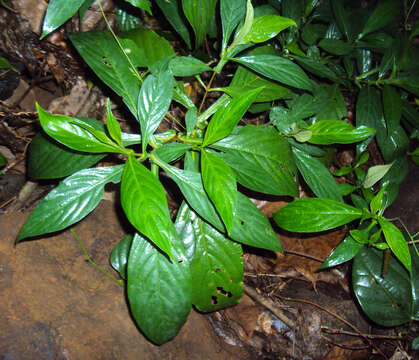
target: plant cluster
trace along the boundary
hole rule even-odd
[[[407,174],[409,145],[418,137],[419,117],[413,99],[419,95],[417,51],[410,42],[419,32],[418,23],[413,28],[407,23],[413,4],[394,0],[379,1],[375,7],[362,7],[360,1],[274,0],[265,1],[235,0],[153,0],[126,0],[132,5],[150,14],[152,8],[159,9],[176,32],[185,48],[177,55],[165,37],[138,25],[138,19],[121,9],[117,9],[120,31],[116,34],[112,29],[69,34],[70,41],[95,74],[120,97],[138,124],[139,134],[123,133],[107,101],[106,124],[93,119],[50,114],[37,105],[42,131],[31,142],[29,156],[29,175],[35,179],[65,178],[34,210],[19,233],[17,241],[67,228],[89,214],[101,201],[106,183],[119,183],[123,211],[136,232],[123,238],[111,253],[111,263],[126,282],[127,296],[133,317],[146,336],[158,345],[175,336],[193,307],[205,313],[238,303],[243,293],[242,244],[282,252],[282,247],[269,221],[238,187],[262,194],[299,197],[299,179],[303,180],[316,197],[294,200],[275,214],[273,219],[280,228],[295,232],[318,232],[355,222],[348,235],[320,268],[334,266],[353,259],[353,288],[361,307],[370,318],[381,325],[396,325],[419,319],[418,256],[395,225],[384,217],[384,212],[397,196],[399,185]],[[82,18],[92,0],[50,0],[43,26],[43,38],[79,11]],[[163,172],[172,179],[184,197],[174,222],[170,217],[165,190],[159,179]],[[357,143],[353,162],[331,175],[329,168],[337,149]],[[203,87],[204,95],[197,105],[185,91],[185,80],[194,79]],[[385,164],[364,168],[369,159],[368,145],[375,140]],[[356,99],[355,123],[346,120],[347,108],[342,91]],[[92,167],[110,153],[119,154],[122,163],[114,166]],[[262,125],[240,122],[247,111],[267,115]],[[199,49],[209,36],[218,58],[209,58]],[[214,77],[232,75],[227,87],[213,87]],[[179,126],[164,132],[157,131],[166,116]],[[208,107],[207,96],[212,90],[223,93]],[[172,102],[183,110],[184,118],[179,118],[170,111]],[[338,185],[333,177],[342,177],[349,180]],[[227,62],[234,64],[232,74],[225,70]],[[383,258],[388,260],[384,275],[382,269]],[[206,84],[201,73],[211,74]]]

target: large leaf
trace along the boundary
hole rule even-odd
[[[330,69],[325,65],[318,60],[313,58],[296,56],[295,59],[298,64],[306,70],[311,73],[322,78],[326,78],[334,82],[340,84],[344,82],[337,76],[335,72]]]
[[[347,236],[332,252],[319,268],[319,269],[325,269],[329,267],[337,266],[354,258],[364,246],[364,245],[354,240],[351,236]]]
[[[313,124],[307,128],[312,134],[308,141],[311,143],[321,145],[327,145],[335,143],[347,144],[361,141],[376,133],[373,129],[363,126],[354,127],[348,123],[338,120],[322,120]]]
[[[195,58],[191,56],[178,56],[171,60],[169,66],[174,76],[180,76],[184,77],[197,75],[203,72],[213,70],[209,66],[200,60]]]
[[[340,0],[333,0],[329,3],[331,3],[334,16],[337,24],[341,32],[345,35],[346,39],[351,40],[352,40],[351,31],[351,23],[348,12],[344,9],[343,2]]]
[[[295,148],[292,149],[296,162],[297,167],[306,182],[315,195],[321,198],[327,198],[343,202],[340,190],[333,177],[323,163],[306,153]]]
[[[319,43],[318,45],[324,50],[332,54],[341,56],[349,54],[352,50],[353,48],[353,44],[340,40],[334,39],[322,39]]]
[[[48,6],[46,14],[43,23],[41,39],[42,39],[63,24],[74,15],[81,6],[86,0],[50,0]]]
[[[219,108],[212,118],[207,128],[203,143],[203,147],[226,137],[231,133],[251,105],[255,100],[258,94],[263,89],[258,88],[244,93],[239,97],[233,98],[227,106]]]
[[[150,7],[148,0],[124,0],[126,1],[132,5],[138,8],[145,10],[151,15],[152,15]]]
[[[215,7],[217,3],[217,0],[182,0],[182,4],[183,10],[185,15],[192,27],[194,31],[195,35],[195,46],[198,47],[201,45],[209,29],[211,21],[215,13]]]
[[[216,155],[220,157],[231,167],[235,174],[238,182],[252,190],[268,194],[298,196],[298,189],[294,177],[296,173],[295,164],[291,152],[290,146],[286,139],[279,134],[273,127],[259,127],[252,125],[238,128],[228,137],[212,145],[215,148],[224,152]]]
[[[402,2],[399,0],[387,0],[379,2],[377,6],[370,16],[361,33],[359,37],[365,36],[367,34],[380,29],[396,21],[400,13],[402,6]]]
[[[157,75],[149,74],[141,87],[138,99],[138,115],[141,128],[143,147],[144,151],[150,137],[157,129],[169,108],[172,99],[174,82],[173,77],[170,71],[165,71]]]
[[[127,280],[127,271],[128,258],[131,245],[134,236],[129,234],[124,236],[114,248],[111,253],[110,258],[110,262],[112,266],[120,275],[122,279]]]
[[[154,244],[171,257],[175,254],[172,251],[172,246],[178,239],[174,226],[171,220],[164,188],[157,178],[143,165],[138,162],[133,156],[129,156],[124,168],[121,185],[121,204],[128,219],[135,228],[150,239]]]
[[[393,253],[400,261],[406,268],[410,274],[412,271],[411,258],[408,246],[406,241],[403,235],[399,229],[393,224],[389,221],[380,217],[378,220],[383,232],[386,241]]]
[[[374,321],[380,325],[385,326],[396,326],[411,321],[412,317],[412,298],[411,285],[408,273],[394,257],[390,258],[387,274],[382,278],[383,252],[372,248],[364,248],[356,256],[353,264],[352,275],[352,283],[356,297],[364,312]]]
[[[237,202],[237,186],[235,177],[233,172],[225,162],[210,152],[203,150],[201,153],[201,168],[203,184],[206,191],[210,199],[213,203],[225,225],[228,234],[230,234],[233,223],[233,218],[236,214]]]
[[[137,117],[137,102],[140,86],[140,81],[133,71],[127,58],[109,31],[91,31],[93,32],[74,33],[70,35],[70,39],[77,50],[85,61],[101,80],[121,97],[134,116]]]
[[[312,83],[308,77],[302,69],[291,61],[282,57],[273,55],[249,55],[230,59],[244,65],[260,74],[278,82],[301,89],[312,91],[313,87]]]
[[[224,52],[227,47],[231,35],[237,26],[244,17],[246,13],[246,0],[220,0],[220,12],[223,32],[222,39],[222,45],[221,52]]]
[[[274,219],[277,224],[286,230],[296,232],[317,232],[332,229],[350,222],[359,218],[363,215],[361,210],[338,201],[329,199],[313,198],[303,198],[290,203],[274,214]]]
[[[392,134],[395,130],[400,124],[402,113],[402,101],[400,96],[398,92],[394,87],[387,85],[386,84],[383,88],[382,98],[383,102],[383,108],[386,122],[387,130],[387,134]]]
[[[242,43],[249,43],[247,42],[259,43],[264,42],[276,36],[280,32],[286,29],[291,26],[296,26],[295,21],[289,18],[284,17],[276,15],[266,15],[255,18],[250,29],[250,30],[244,38]]]
[[[191,148],[191,145],[184,143],[174,142],[169,143],[165,144],[153,152],[162,160],[167,163],[170,163],[177,160],[185,154],[185,152]]]
[[[181,37],[185,42],[189,48],[191,48],[191,44],[189,32],[187,28],[182,19],[180,10],[178,0],[155,0],[155,1],[162,11],[164,13],[165,17],[175,30]]]
[[[196,243],[196,234],[193,225],[198,217],[197,213],[184,201],[183,201],[178,211],[175,223],[175,227],[178,234],[184,246],[186,257],[191,264],[195,253]]]
[[[206,312],[213,311],[238,303],[243,293],[243,269],[242,250],[240,245],[231,241],[215,229],[197,217],[193,223],[193,228],[195,233],[196,245],[195,255],[191,265],[192,283],[194,284],[192,292],[192,302],[198,310]]]
[[[73,150],[85,152],[96,153],[112,152],[119,153],[121,152],[115,144],[112,144],[111,140],[107,138],[105,133],[101,130],[99,130],[83,121],[78,119],[62,115],[56,115],[50,114],[44,110],[36,103],[38,114],[43,130],[50,136],[57,141]],[[101,134],[100,138],[98,138],[98,134]]]
[[[147,337],[156,344],[161,344],[173,338],[184,324],[191,309],[191,279],[190,266],[184,255],[180,240],[173,244],[173,254],[182,261],[171,261],[146,239],[136,234],[133,240],[128,260],[127,275],[127,294],[131,312],[137,324]]]
[[[140,27],[132,30],[119,33],[118,36],[122,41],[130,40],[134,43],[126,42],[124,44],[130,51],[130,55],[133,59],[134,64],[139,67],[146,67],[150,68],[157,62],[169,56],[174,56],[174,50],[167,40],[150,29],[144,27]]]
[[[17,238],[17,242],[25,238],[53,232],[61,230],[79,221],[89,214],[98,204],[102,198],[104,191],[104,186],[110,182],[116,183],[120,182],[123,166],[113,166],[111,167],[104,167],[82,170],[72,175],[64,180],[54,189],[39,203],[26,221]]]

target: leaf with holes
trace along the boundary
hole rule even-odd
[[[54,189],[39,203],[26,221],[16,240],[18,242],[25,238],[36,236],[61,230],[79,221],[93,211],[103,197],[104,187],[109,182],[117,183],[121,180],[122,166],[111,166],[82,170],[72,175],[64,180]]]
[[[128,259],[127,272],[127,294],[131,312],[136,322],[145,335],[152,341],[159,345],[173,338],[184,324],[191,309],[191,273],[190,266],[184,254],[183,246],[178,238],[173,245],[173,254],[179,261],[172,261],[163,254],[151,243],[136,233],[133,239]]]

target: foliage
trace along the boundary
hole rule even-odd
[[[158,7],[187,47],[177,56],[167,40],[150,29],[130,26],[134,21],[120,23],[121,32],[97,31],[69,34],[72,44],[99,78],[122,98],[141,134],[123,134],[108,100],[105,125],[95,120],[51,114],[37,106],[43,132],[35,137],[30,147],[29,172],[33,179],[66,178],[37,206],[22,228],[17,241],[63,229],[84,218],[98,205],[107,182],[120,183],[122,209],[133,227],[133,234],[123,238],[111,254],[111,263],[126,281],[128,299],[134,319],[149,339],[160,345],[175,336],[185,321],[192,306],[205,313],[238,303],[243,291],[242,244],[282,252],[282,247],[268,220],[239,188],[270,195],[298,196],[298,179],[302,179],[317,197],[295,200],[273,215],[275,222],[284,229],[297,232],[316,232],[355,222],[354,228],[320,268],[326,268],[354,259],[354,291],[361,306],[371,319],[383,325],[394,325],[417,319],[417,254],[409,248],[401,231],[382,215],[397,195],[399,185],[406,175],[409,140],[417,138],[419,129],[418,111],[410,100],[419,93],[417,83],[419,70],[415,63],[417,49],[410,44],[414,32],[409,34],[405,9],[405,28],[398,32],[395,26],[404,8],[399,0],[380,1],[375,8],[361,8],[358,2],[334,0],[322,1],[284,0],[258,6],[259,1],[231,0],[197,0],[133,1],[129,4],[148,12]],[[79,11],[85,11],[91,0],[50,0],[43,27],[43,38]],[[163,172],[172,179],[184,197],[175,222],[171,220],[164,188],[159,178]],[[331,175],[328,159],[340,146],[357,143],[355,160]],[[218,39],[214,44],[220,58],[209,59],[200,52],[200,46],[212,33],[217,20],[221,20]],[[182,78],[194,78],[203,86],[204,95],[199,106],[186,94]],[[367,168],[368,145],[375,138],[385,163]],[[268,113],[268,120],[260,125],[241,122],[247,111]],[[346,121],[347,111],[343,91],[356,99],[355,124]],[[381,278],[380,265],[384,249],[390,249],[394,256],[386,277]],[[108,154],[117,153],[122,164],[90,168]],[[163,133],[158,130],[167,115],[180,126]],[[214,77],[232,75],[231,83],[221,88],[213,88]],[[209,91],[224,92],[211,106],[205,107]],[[185,113],[184,119],[178,119],[169,110],[174,101]],[[374,291],[363,288],[372,276],[378,285]],[[351,182],[337,185],[334,176],[344,176]],[[224,70],[227,62],[233,63],[234,74]],[[207,85],[201,77],[202,72],[211,74]],[[389,301],[380,302],[377,294],[385,294]],[[380,316],[392,307],[391,318]],[[118,10],[120,20],[129,16]]]

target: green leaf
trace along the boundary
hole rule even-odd
[[[182,0],[182,4],[183,10],[185,15],[192,27],[194,31],[195,35],[195,47],[198,48],[202,43],[209,30],[210,24],[215,13],[215,7],[217,3],[217,0]]]
[[[338,120],[321,120],[311,125],[306,129],[311,131],[312,135],[308,141],[311,143],[321,145],[329,145],[335,143],[347,144],[362,141],[375,133],[375,130],[364,126],[354,127],[348,123]]]
[[[389,163],[391,164],[373,166],[368,169],[366,177],[364,179],[362,184],[364,188],[369,188],[373,186],[380,180],[381,180],[390,169],[392,167],[393,163]]]
[[[227,47],[228,43],[233,32],[242,19],[246,16],[246,0],[220,0],[220,11],[222,26],[223,33],[222,38],[222,42],[221,53],[223,53]]]
[[[317,232],[332,229],[350,222],[359,218],[363,215],[361,210],[338,201],[329,199],[313,198],[303,198],[290,203],[274,214],[274,219],[277,224],[286,230],[296,232]]]
[[[291,149],[295,158],[297,167],[304,179],[316,196],[323,198],[327,198],[343,202],[341,192],[333,177],[323,163],[306,153],[295,148]]]
[[[175,223],[175,227],[178,234],[184,246],[186,256],[189,262],[191,263],[194,257],[197,239],[196,238],[196,234],[193,226],[197,219],[199,218],[196,212],[184,201],[183,201],[178,211]]]
[[[400,96],[398,92],[394,87],[387,85],[383,86],[383,105],[384,113],[386,121],[388,135],[389,134],[393,133],[395,129],[399,126],[402,114],[402,101]]]
[[[0,57],[0,69],[9,69],[14,71],[18,73],[19,71],[9,63],[9,61],[3,57]]]
[[[138,112],[141,129],[143,146],[143,150],[145,150],[150,137],[157,129],[164,117],[170,106],[173,94],[173,86],[174,82],[173,77],[169,70],[156,75],[150,74],[142,84],[138,99]]]
[[[409,272],[411,275],[412,271],[411,257],[408,246],[406,241],[403,235],[399,229],[393,224],[389,221],[383,218],[378,218],[378,221],[382,229],[387,243],[395,256],[396,256]]]
[[[138,17],[125,10],[118,7],[114,10],[116,14],[116,19],[118,26],[118,28],[122,31],[127,31],[141,26],[141,22],[142,20]],[[87,0],[94,2],[92,0]]]
[[[396,326],[411,321],[412,297],[410,280],[408,274],[398,262],[392,257],[390,258],[388,271],[385,277],[381,277],[383,258],[383,252],[370,248],[365,247],[356,256],[353,264],[352,273],[352,282],[355,294],[360,305],[367,316],[381,326]]]
[[[181,12],[179,6],[178,0],[155,0],[155,1],[162,11],[165,17],[172,26],[174,30],[178,33],[185,42],[189,49],[191,48],[191,42],[189,32],[187,28],[182,19]]]
[[[215,229],[198,218],[193,222],[193,228],[195,233],[196,243],[195,255],[191,265],[192,283],[194,284],[192,292],[192,301],[196,308],[200,311],[206,312],[213,311],[238,303],[243,293],[243,269],[242,250],[240,245],[231,241]]]
[[[192,287],[190,266],[184,255],[180,240],[173,244],[173,250],[175,257],[182,260],[178,262],[171,261],[146,239],[136,234],[133,240],[128,260],[127,275],[127,294],[131,312],[136,322],[144,334],[153,342],[159,345],[173,338],[179,331],[185,322],[191,309],[191,297]]]
[[[340,31],[344,34],[347,40],[352,40],[351,27],[351,23],[348,12],[344,9],[344,5],[343,7],[344,2],[340,0],[333,0],[329,3],[331,3],[334,16],[335,19]]]
[[[110,262],[112,266],[120,275],[122,279],[127,280],[127,273],[126,268],[127,270],[128,259],[129,253],[133,239],[133,235],[129,234],[124,236],[114,248],[111,253],[110,258]]]
[[[236,176],[238,182],[250,189],[258,192],[276,195],[283,195],[298,196],[298,188],[294,178],[296,174],[296,169],[290,146],[286,139],[282,136],[272,127],[260,127],[252,125],[246,126],[237,128],[230,136],[212,145],[215,149],[223,151],[223,153],[217,153],[232,169]]]
[[[152,14],[148,0],[125,0],[125,1],[138,8],[145,10],[151,15],[153,15]]]
[[[319,77],[328,79],[336,83],[341,84],[343,83],[343,80],[338,77],[335,72],[330,69],[319,61],[313,58],[305,57],[295,56],[295,61],[302,67],[309,72]]]
[[[63,24],[74,15],[84,2],[86,0],[50,0],[48,6],[44,20],[42,30],[42,34],[40,39],[42,39]]]
[[[4,167],[7,163],[7,159],[0,153],[0,168]]]
[[[104,132],[93,127],[78,119],[62,115],[54,115],[50,114],[44,110],[36,103],[38,114],[43,130],[54,139],[64,145],[74,150],[85,152],[96,153],[111,152],[118,153],[122,152],[115,145],[109,145],[110,142],[112,144],[110,138],[108,143],[103,143],[92,131],[96,131],[106,137]],[[87,131],[84,127],[90,128]]]
[[[174,76],[179,76],[184,77],[197,75],[203,72],[208,71],[213,71],[208,65],[201,61],[191,56],[179,56],[181,57],[176,57],[170,61],[169,67],[172,72]]]
[[[415,337],[412,342],[412,350],[419,350],[419,337]]]
[[[124,211],[128,219],[137,230],[146,236],[158,247],[172,258],[174,254],[172,251],[173,245],[178,239],[178,237],[170,217],[165,191],[161,183],[146,167],[138,162],[133,156],[129,156],[127,161],[124,166],[121,185],[121,203]]]
[[[254,19],[250,30],[243,39],[242,43],[245,44],[249,42],[258,43],[264,42],[276,36],[280,32],[286,29],[291,26],[297,26],[294,20],[284,17],[276,15],[264,15]]]
[[[370,204],[370,209],[372,214],[376,214],[378,213],[381,215],[385,209],[388,205],[387,203],[388,197],[387,190],[388,184],[384,185],[371,201]]]
[[[302,69],[291,61],[282,57],[273,55],[249,55],[231,59],[249,68],[266,77],[284,84],[297,88],[311,91],[314,89],[311,81]]]
[[[261,87],[242,94],[240,97],[232,99],[226,107],[219,108],[210,121],[206,131],[203,143],[203,147],[226,137],[231,133],[248,109],[250,105],[254,102],[258,94],[261,90]]]
[[[107,99],[106,110],[106,127],[110,136],[118,145],[122,146],[122,140],[121,129],[118,122],[115,117],[112,113],[109,98]]]
[[[72,175],[64,180],[54,189],[39,203],[26,221],[17,238],[16,242],[26,238],[53,232],[61,230],[79,221],[89,214],[98,204],[102,198],[104,191],[104,186],[109,182],[117,183],[121,180],[122,166],[113,166],[111,167],[104,167],[82,170]]]
[[[338,55],[340,56],[349,54],[352,50],[353,48],[353,44],[345,42],[341,40],[333,39],[323,39],[319,42],[318,46],[320,47],[327,52],[332,53],[330,54]]]
[[[266,217],[247,196],[244,195],[239,192],[238,194],[237,213],[233,220],[234,220],[230,236],[234,240],[243,244],[259,248],[275,251],[283,252],[282,246],[269,221]]]
[[[246,5],[246,15],[243,23],[236,33],[234,37],[233,44],[232,42],[231,48],[237,47],[240,44],[242,44],[244,37],[247,35],[251,28],[252,24],[254,20],[254,8],[253,8],[251,0],[247,0]]]
[[[167,163],[170,163],[177,160],[182,157],[185,153],[187,151],[191,148],[191,145],[185,143],[173,142],[171,143],[165,144],[161,147],[155,150],[154,151],[155,154],[162,160]]]
[[[350,260],[355,257],[364,246],[348,235],[332,252],[319,268],[320,270],[339,265]]]
[[[135,47],[131,49],[134,57],[134,63],[139,67],[146,67],[150,68],[159,61],[171,56],[175,55],[173,48],[167,40],[152,30],[144,27],[140,27],[129,31],[122,32],[118,34],[120,41],[132,41]],[[135,54],[139,57],[135,59]],[[133,44],[128,42],[127,44]]]
[[[373,32],[382,28],[396,21],[400,13],[402,7],[402,3],[398,0],[388,0],[379,2],[377,6],[372,13],[368,19],[361,33],[358,37],[360,38],[364,36],[369,33]]]
[[[91,32],[74,33],[69,36],[72,43],[89,66],[101,80],[121,97],[133,115],[137,118],[137,102],[140,86],[140,80],[133,71],[127,58],[109,31],[93,31]]]
[[[30,178],[35,179],[52,179],[65,177],[83,169],[88,168],[101,160],[106,154],[93,155],[88,153],[77,152],[68,148],[53,140],[42,131],[33,137],[28,149],[28,173]]]
[[[237,202],[237,186],[235,177],[229,166],[222,160],[210,152],[203,150],[201,153],[201,168],[203,184],[206,191],[210,199],[213,203],[225,225],[228,234],[230,234],[233,223],[233,218],[236,214]]]

